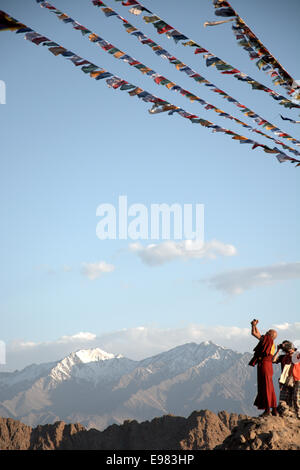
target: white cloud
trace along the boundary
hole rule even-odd
[[[274,324],[274,327],[279,330],[287,330],[289,329],[291,325],[288,323],[286,322],[282,324]]]
[[[244,327],[217,325],[188,324],[181,327],[173,328],[162,328],[154,326],[140,326],[133,328],[129,328],[98,335],[90,332],[82,332],[68,336],[64,336],[54,341],[32,343],[34,342],[15,341],[7,344],[7,361],[6,370],[20,369],[32,363],[39,363],[56,361],[77,350],[97,347],[110,353],[119,354],[134,359],[141,359],[189,342],[199,342],[210,340],[222,346],[241,352],[247,351],[252,353],[252,349],[256,344],[256,340],[250,335],[250,325]],[[284,323],[284,328],[280,328],[280,325],[271,325],[262,323],[260,327],[261,333],[271,328],[278,329],[277,344],[286,339],[291,340],[300,348],[300,323]],[[1,366],[0,371],[5,369]]]
[[[86,332],[79,332],[79,333],[69,336],[62,336],[58,341],[58,342],[63,343],[68,343],[81,341],[85,342],[86,341],[92,341],[96,339],[96,335],[92,333]]]
[[[81,271],[83,275],[87,277],[91,280],[95,280],[101,276],[105,273],[109,273],[113,271],[114,271],[115,267],[114,265],[109,264],[104,261],[99,261],[101,262],[87,263],[82,263],[82,267]]]
[[[235,247],[229,244],[225,244],[219,241],[215,240],[208,242],[202,242],[195,240],[186,240],[181,242],[169,241],[163,242],[159,244],[150,244],[146,246],[143,246],[139,243],[133,243],[129,245],[130,251],[137,254],[144,263],[150,266],[157,266],[178,259],[183,259],[183,260],[204,258],[215,259],[218,255],[225,256],[231,256],[236,255],[237,252]]]
[[[227,294],[239,294],[254,287],[265,286],[284,281],[292,280],[300,278],[300,262],[295,262],[293,263],[284,263],[261,267],[238,269],[222,273],[205,280],[210,286]]]

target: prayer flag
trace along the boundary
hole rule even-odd
[[[26,25],[23,24],[19,22],[7,14],[3,11],[0,11],[0,31],[10,30],[11,31],[15,31],[21,28],[26,28]]]

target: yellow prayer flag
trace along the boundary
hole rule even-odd
[[[135,88],[135,89],[129,92],[130,97],[131,96],[134,96],[141,93],[142,91],[143,93],[143,89],[142,89],[138,87]]]
[[[181,67],[182,68],[186,66],[186,64],[185,64],[181,62],[182,63],[176,64],[177,71],[178,69],[179,71]]]
[[[98,71],[90,72],[90,76],[91,78],[95,78],[104,73],[106,72],[103,70],[102,71]]]
[[[125,55],[125,53],[121,51],[118,51],[114,54],[113,55],[114,57],[119,59],[121,57]]]
[[[238,135],[234,135],[236,136],[232,137],[233,140],[247,140],[247,138],[243,136]]]
[[[238,16],[236,16],[236,22],[240,25],[246,25],[246,24],[242,18]]]
[[[99,40],[99,35],[98,37],[95,33],[93,33],[89,35],[89,40],[93,42],[95,42],[98,38]]]
[[[146,23],[152,23],[157,21],[162,19],[161,18],[157,16],[144,16],[143,18]]]
[[[182,43],[183,46],[197,46],[197,44],[192,40],[187,41],[189,42]]]
[[[171,82],[167,84],[166,83],[166,87],[169,89],[170,89],[177,84],[174,84],[176,83]]]
[[[153,70],[152,69],[148,67],[144,67],[144,68],[139,69],[141,73],[142,72],[144,74],[149,72]]]
[[[162,108],[163,111],[167,111],[175,109],[178,109],[178,107],[174,105],[168,104],[166,106],[165,104]]]
[[[135,31],[137,31],[137,28],[136,28],[132,26],[133,27],[127,28],[126,29],[127,33],[129,33],[129,34]]]
[[[105,8],[101,8],[101,9],[105,14],[108,13],[114,12],[114,10],[113,9],[108,7],[103,7]]]

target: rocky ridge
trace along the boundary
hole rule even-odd
[[[300,450],[300,419],[289,417],[283,418],[279,416],[269,416],[262,418],[257,417],[249,419],[241,420],[228,437],[224,441],[221,445],[216,446],[215,450]]]
[[[62,421],[58,421],[53,424],[41,425],[33,428],[11,418],[0,418],[0,450],[167,450],[300,450],[300,420],[291,414],[285,416],[251,417],[222,411],[216,414],[208,410],[195,411],[187,418],[170,415],[166,415],[147,421],[139,423],[134,420],[127,420],[121,425],[113,424],[103,431],[95,429],[87,429],[79,423],[73,424],[67,424]]]

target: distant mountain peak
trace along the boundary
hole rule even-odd
[[[116,355],[105,351],[99,348],[91,348],[89,349],[82,349],[72,352],[59,361],[58,361],[57,365],[61,364],[71,366],[78,364],[85,364],[93,362],[104,361],[114,359],[118,359],[124,357],[121,355]]]
[[[122,358],[123,356],[119,354],[120,355],[114,355],[116,354],[109,353],[99,348],[93,348],[89,349],[82,349],[70,354],[72,355],[72,354],[78,358],[82,363],[86,363],[99,361],[113,359],[118,358]]]
[[[116,355],[105,351],[99,348],[92,348],[90,349],[81,349],[71,353],[60,361],[58,361],[51,371],[50,377],[56,381],[60,381],[71,377],[73,368],[82,364],[87,364],[101,362],[116,359],[120,359],[124,357],[121,355]]]

